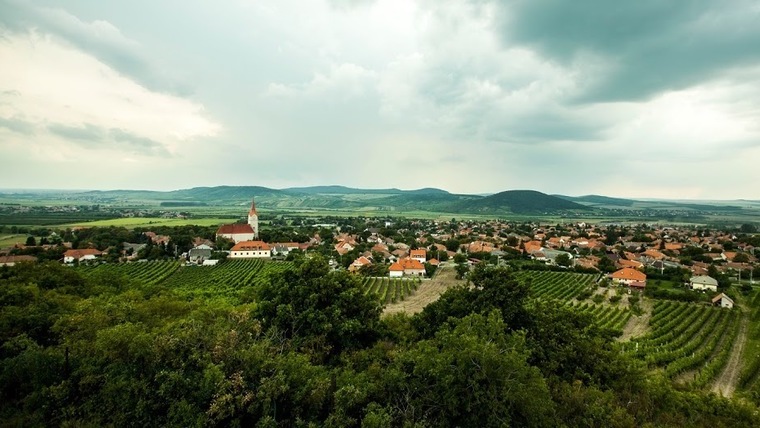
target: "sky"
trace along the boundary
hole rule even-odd
[[[277,188],[333,184],[366,188],[440,188],[456,193],[490,193],[513,189],[531,189],[553,194],[690,199],[760,199],[760,3],[756,0],[642,0],[623,2],[604,0],[423,0],[141,1],[117,2],[0,0],[0,188],[167,190],[216,185],[253,185]]]

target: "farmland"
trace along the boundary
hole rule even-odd
[[[702,305],[667,301],[657,301],[654,305],[648,333],[623,344],[624,351],[645,364],[651,369],[659,370],[667,377],[697,389],[706,388],[712,383],[725,366],[731,354],[732,346],[738,335],[741,313]]]
[[[420,285],[421,280],[417,278],[409,279],[381,277],[374,277],[370,278],[365,278],[362,283],[365,295],[375,295],[381,303],[385,304],[396,303],[404,300],[415,292]]]

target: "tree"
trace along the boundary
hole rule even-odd
[[[558,255],[555,259],[556,264],[560,266],[569,267],[571,264],[571,258],[568,254],[564,253]]]
[[[750,261],[749,256],[745,253],[737,253],[735,257],[734,257],[732,261],[738,263],[747,263]]]
[[[36,239],[33,237],[35,236],[29,236],[26,240],[25,246],[36,246]]]
[[[263,284],[256,293],[257,303],[255,313],[261,320],[265,328],[292,340],[299,349],[304,349],[318,359],[330,359],[340,354],[343,350],[360,348],[370,343],[376,338],[381,306],[373,296],[365,295],[357,278],[344,271],[331,272],[327,263],[322,257],[318,255],[304,261],[297,269],[291,269],[272,275],[267,283]]]

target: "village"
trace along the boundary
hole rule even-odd
[[[197,236],[181,250],[173,244],[171,233],[141,232],[144,243],[123,242],[122,248],[99,248],[92,242],[79,242],[76,249],[53,233],[38,245],[20,245],[0,250],[0,266],[38,259],[33,253],[49,248],[63,249],[60,261],[65,264],[96,263],[103,260],[137,262],[158,258],[177,258],[194,265],[212,266],[226,259],[244,259],[283,260],[318,252],[325,256],[333,269],[345,269],[352,273],[369,276],[430,278],[441,263],[455,263],[461,278],[472,266],[481,263],[582,272],[598,272],[605,281],[637,291],[653,288],[652,293],[667,298],[688,299],[685,290],[714,294],[718,305],[732,306],[733,300],[721,292],[733,282],[750,290],[759,271],[755,250],[759,236],[750,224],[732,230],[712,230],[695,226],[594,224],[584,222],[550,225],[535,223],[516,223],[498,220],[455,220],[448,221],[389,219],[330,219],[334,223],[320,224],[318,219],[300,219],[299,229],[313,232],[293,235],[299,242],[265,242],[261,237],[258,211],[253,200],[244,222],[220,225],[213,236]]]

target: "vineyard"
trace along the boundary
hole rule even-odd
[[[672,379],[677,378],[695,388],[704,388],[716,377],[725,366],[730,356],[732,345],[739,332],[740,312],[705,306],[671,301],[656,301],[650,321],[650,333],[625,344],[623,350],[652,368],[662,369],[666,376]]]
[[[175,261],[150,261],[148,262],[143,262],[112,264],[83,265],[78,268],[80,273],[87,277],[93,277],[102,274],[109,274],[122,275],[135,280],[148,284],[158,284],[165,280],[180,268],[180,263]]]
[[[402,301],[407,297],[413,294],[419,287],[421,280],[417,278],[409,279],[382,277],[373,277],[371,278],[365,278],[362,285],[365,295],[376,295],[382,304],[394,303]]]
[[[760,292],[755,291],[753,297],[749,303],[751,308],[750,317],[750,327],[747,332],[747,342],[744,351],[744,357],[743,366],[740,373],[738,384],[739,389],[749,392],[749,396],[755,403],[760,404]]]
[[[201,297],[208,298],[224,298],[241,295],[241,293],[267,280],[269,273],[285,270],[293,266],[292,262],[285,262],[265,261],[261,259],[240,259],[238,260],[229,260],[214,266],[182,266],[179,262],[171,261],[159,261],[113,264],[103,264],[91,266],[82,266],[78,268],[83,275],[91,277],[103,273],[123,275],[147,284],[159,284],[189,298]]]
[[[622,332],[623,328],[631,317],[631,311],[627,308],[608,305],[585,303],[574,305],[575,309],[581,312],[586,313],[591,315],[599,327],[613,330],[618,332]]]
[[[566,272],[542,271],[534,271],[522,270],[515,273],[516,279],[523,283],[529,283],[533,292],[533,296],[540,298],[555,299],[565,301],[569,301],[575,298],[584,291],[594,286],[597,275]]]

